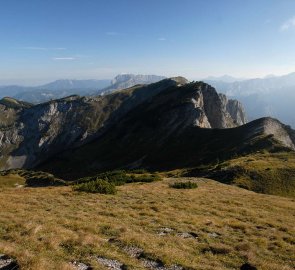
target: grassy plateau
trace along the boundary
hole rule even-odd
[[[38,187],[24,187],[24,178],[11,174],[0,177],[0,252],[9,255],[17,260],[22,269],[75,269],[71,262],[82,262],[96,269],[179,269],[169,267],[177,265],[185,269],[207,270],[239,269],[244,263],[248,263],[262,270],[290,270],[295,268],[295,199],[255,193],[241,188],[220,183],[209,179],[193,177],[166,178],[161,181],[140,183],[134,182],[116,186],[116,195],[80,192],[76,191],[70,186]],[[188,182],[198,184],[195,189],[172,189],[171,183]],[[98,258],[114,260],[124,264],[124,268],[108,268]],[[162,263],[164,268],[147,268],[146,259]],[[138,251],[140,255],[133,255]]]

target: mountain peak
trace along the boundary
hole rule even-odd
[[[181,76],[176,76],[178,77],[172,77],[168,79],[175,81],[177,83],[179,84],[177,85],[184,85],[190,82],[185,78]]]
[[[165,79],[165,77],[164,76],[152,75],[134,74],[119,74],[112,80],[111,84],[114,85],[121,83],[125,83],[129,81],[133,81],[138,83],[135,84],[147,84],[159,81],[160,80]]]
[[[119,74],[111,81],[111,85],[102,90],[101,92],[105,94],[105,93],[109,93],[118,90],[126,89],[132,87],[136,85],[147,85],[149,84],[158,82],[166,78],[167,77],[154,75],[130,74]],[[101,93],[96,93],[99,94]]]

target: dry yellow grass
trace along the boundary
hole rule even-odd
[[[6,177],[0,176],[0,191],[2,188],[13,187],[20,187],[24,185],[25,185],[25,179],[22,177],[18,175],[8,174],[9,175],[5,176]]]
[[[295,198],[295,152],[281,152],[277,153],[259,152],[240,157],[234,158],[216,165],[216,169],[221,169],[227,171],[229,176],[232,171],[235,175],[234,179],[231,179],[231,182],[236,185],[251,190],[262,193],[290,197]]]
[[[16,257],[23,269],[72,269],[69,262],[75,260],[91,264],[96,269],[105,269],[95,260],[95,256],[103,256],[118,260],[128,265],[130,269],[144,269],[137,259],[129,257],[121,247],[125,245],[134,245],[140,247],[152,257],[160,259],[167,265],[178,264],[195,269],[205,270],[238,269],[245,262],[249,262],[262,270],[292,270],[295,265],[295,229],[295,200],[288,198],[259,194],[231,186],[221,184],[214,181],[194,178],[189,180],[198,182],[198,188],[191,190],[180,190],[172,189],[167,185],[174,179],[167,179],[163,181],[145,184],[130,184],[119,187],[117,195],[104,195],[72,192],[71,187],[29,188],[0,187],[0,252]],[[183,239],[177,233],[192,232],[199,236],[195,239]],[[157,233],[164,227],[174,229],[171,233],[161,236]],[[121,245],[107,241],[112,237],[120,241]],[[5,180],[2,176],[0,183]]]

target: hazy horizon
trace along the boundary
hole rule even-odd
[[[0,18],[0,34],[2,38],[0,46],[0,84],[13,84],[36,85],[63,78],[68,79],[109,79],[120,73],[157,74],[169,77],[179,75],[192,79],[228,74],[232,76],[250,78],[263,77],[269,74],[281,75],[294,72],[295,53],[293,47],[295,40],[295,2],[290,0],[278,1],[273,0],[251,1],[212,0],[206,1],[185,0],[180,2],[175,0],[150,1],[146,2],[132,0],[124,1],[77,1],[63,0],[42,1],[32,0],[26,1],[12,0],[1,3]]]
[[[66,80],[110,80],[114,79],[115,76],[120,75],[128,74],[137,75],[150,75],[163,76],[168,78],[171,77],[175,77],[180,76],[185,77],[181,74],[177,74],[170,76],[166,76],[162,74],[149,73],[145,74],[133,73],[118,73],[120,74],[115,74],[114,77],[102,78],[88,77],[82,78],[78,77],[74,78],[68,77],[61,78],[43,79],[34,79],[36,80],[31,79],[21,80],[22,79],[8,80],[0,80],[0,87],[3,86],[15,85],[18,86],[33,86],[31,87],[46,85],[44,84],[55,82],[53,81]],[[264,79],[274,77],[278,77],[288,75],[294,73],[295,73],[295,71],[285,74],[268,74],[264,76],[258,77],[235,77],[229,74],[213,75],[209,75],[205,77],[192,77],[194,78],[184,77],[190,81],[204,80],[213,79],[220,79],[221,82],[222,80],[223,82],[222,77],[232,77],[232,78],[237,80],[238,81],[250,80],[255,79]],[[226,80],[223,81],[226,82]]]

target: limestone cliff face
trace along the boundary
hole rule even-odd
[[[247,123],[247,119],[245,110],[243,106],[238,100],[228,99],[227,96],[223,94],[219,94],[219,96],[222,102],[224,110],[228,113],[229,113],[231,117],[237,125],[242,125]]]
[[[201,83],[195,85],[196,89],[195,98],[192,99],[196,109],[199,111],[199,115],[196,119],[195,125],[204,128],[229,128],[239,126],[247,123],[245,112],[243,107],[241,103],[236,100],[228,100],[226,96],[221,94],[218,94],[214,88],[207,84]]]
[[[0,142],[2,168],[31,167],[40,162],[44,161],[52,155],[66,148],[86,139],[91,132],[93,124],[88,116],[95,117],[96,111],[90,109],[93,102],[97,103],[99,108],[100,100],[90,99],[74,97],[63,99],[50,102],[28,108],[19,109],[14,111],[16,115],[13,125],[9,125],[6,120],[6,127],[0,128],[0,138],[3,138]],[[6,110],[12,110],[12,108],[6,107]],[[85,118],[81,118],[83,113]]]
[[[31,168],[68,149],[79,147],[94,140],[98,140],[103,135],[116,126],[131,112],[136,115],[140,104],[149,104],[147,114],[154,115],[156,108],[163,111],[157,119],[153,119],[150,124],[160,123],[159,127],[161,134],[158,141],[174,132],[180,133],[187,128],[195,126],[202,128],[226,128],[235,127],[245,123],[245,117],[240,103],[233,101],[228,101],[225,97],[218,95],[215,89],[203,82],[189,83],[185,78],[176,77],[145,86],[138,86],[108,95],[93,98],[73,96],[33,106],[19,103],[18,101],[12,100],[0,103],[0,169],[21,168]]]
[[[268,117],[260,119],[259,118],[260,124],[255,126],[251,129],[251,133],[250,131],[248,137],[255,136],[255,134],[262,134],[266,135],[271,136],[277,141],[284,146],[289,148],[293,150],[295,150],[295,131],[290,128],[290,127],[283,124],[279,121],[276,119]],[[254,121],[249,123],[252,124],[256,122]]]

